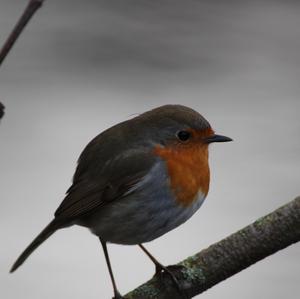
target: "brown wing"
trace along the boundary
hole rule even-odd
[[[103,161],[103,166],[99,165],[99,158],[97,169],[93,163],[93,159],[90,159],[90,165],[80,165],[86,161],[80,160],[74,178],[73,184],[69,189],[65,198],[54,214],[56,218],[64,222],[68,222],[77,219],[94,211],[94,209],[113,201],[121,198],[138,182],[146,175],[156,161],[154,156],[145,151],[138,152],[133,151],[122,155],[117,156],[111,160],[107,161]]]

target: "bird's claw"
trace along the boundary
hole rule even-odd
[[[188,299],[188,297],[183,289],[180,284],[176,276],[176,272],[182,272],[180,271],[186,267],[179,265],[174,265],[168,266],[166,267],[160,264],[156,264],[156,270],[154,276],[154,277],[158,277],[159,279],[163,279],[165,274],[169,275],[169,276],[175,285],[177,289],[184,299]]]
[[[117,291],[116,291],[113,298],[111,299],[124,299],[124,297]]]

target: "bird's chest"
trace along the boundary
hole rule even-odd
[[[187,180],[183,177],[170,179],[168,167],[160,161],[154,165],[148,174],[121,200],[114,201],[109,205],[103,207],[89,218],[89,223],[85,225],[91,228],[94,233],[104,239],[110,242],[122,244],[136,244],[150,241],[160,236],[177,227],[189,219],[200,207],[204,200],[206,195],[199,188],[199,183],[194,186],[186,181],[197,180],[191,177]],[[178,179],[181,187],[177,191],[172,189],[176,183],[173,179]],[[190,201],[182,201],[185,199]]]
[[[176,201],[184,206],[190,205],[197,200],[200,193],[206,196],[208,192],[210,175],[208,161],[208,150],[207,146],[200,147],[198,146],[194,146],[186,147],[182,146],[175,149],[173,148],[167,148],[157,147],[155,150],[156,154],[162,158],[165,161],[171,190],[175,196]]]

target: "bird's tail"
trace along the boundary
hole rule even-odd
[[[59,226],[56,220],[57,219],[53,219],[42,231],[29,245],[18,258],[15,262],[10,270],[10,273],[14,272],[17,268],[23,264],[23,263],[36,248],[40,245],[53,234],[56,230],[60,228],[62,226]]]

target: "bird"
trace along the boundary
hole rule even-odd
[[[210,177],[208,146],[212,143],[233,141],[228,137],[216,134],[207,120],[199,113],[191,108],[181,105],[169,104],[155,108],[108,128],[89,142],[79,157],[71,186],[67,191],[63,200],[55,212],[52,220],[30,244],[18,258],[9,272],[14,272],[28,257],[36,248],[58,230],[75,225],[86,227],[99,238],[103,249],[114,292],[114,299],[122,298],[115,281],[107,248],[107,243],[112,243],[124,245],[138,245],[154,263],[156,268],[156,274],[165,271],[176,281],[170,270],[162,265],[143,245],[167,233],[187,221],[200,207],[208,194]]]

